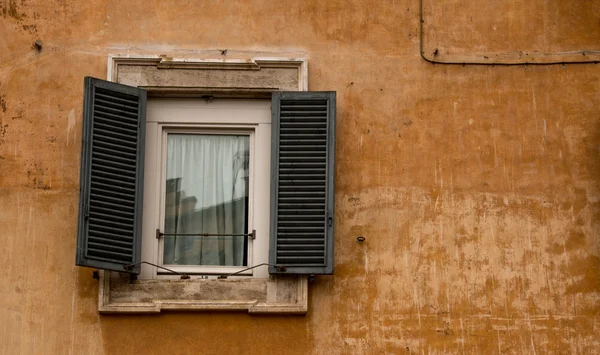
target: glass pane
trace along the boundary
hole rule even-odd
[[[167,141],[164,254],[163,264],[242,266],[247,265],[247,237],[230,235],[247,233],[248,207],[249,136],[245,135],[175,134],[168,134]],[[167,235],[174,234],[220,234],[208,236]]]

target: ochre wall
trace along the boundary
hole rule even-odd
[[[419,1],[381,0],[232,1],[0,0],[0,242],[0,354],[373,354],[390,353],[547,354],[600,352],[599,321],[600,299],[600,65],[491,67],[433,65],[419,58]],[[176,54],[221,57],[219,50],[227,48],[228,56],[249,57],[254,52],[302,52],[309,60],[309,89],[338,91],[335,276],[318,278],[310,286],[307,316],[252,316],[242,313],[169,313],[156,316],[99,316],[97,312],[97,283],[90,270],[74,266],[78,192],[83,76],[106,77],[107,54]],[[600,50],[600,1],[492,1],[424,0],[426,51],[430,55],[436,47],[455,53]],[[44,44],[40,53],[32,45],[38,38]],[[356,243],[356,236],[365,236],[365,243]]]

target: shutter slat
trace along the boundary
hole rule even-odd
[[[102,140],[106,140],[113,143],[120,144],[126,147],[130,147],[130,149],[136,150],[137,144],[135,137],[133,137],[125,132],[118,132],[115,130],[106,130],[101,128],[96,125],[94,129],[94,139]]]
[[[133,239],[122,235],[123,234],[117,234],[104,231],[101,232],[97,231],[90,231],[89,233],[90,239],[94,238],[95,239],[106,239],[116,243],[121,242],[126,242],[129,244],[133,245]]]
[[[136,88],[92,78],[85,78],[85,85],[80,205],[77,252],[77,265],[138,274],[140,270],[139,265],[126,270],[125,265],[139,263],[141,254],[141,218],[143,187],[143,154],[144,150],[146,91]]]
[[[139,101],[135,98],[130,98],[128,99],[122,96],[117,95],[116,96],[114,92],[110,93],[106,93],[106,91],[102,89],[98,90],[97,90],[95,94],[97,98],[105,100],[110,100],[112,101],[130,105],[137,107]]]
[[[335,93],[286,92],[273,94],[272,108],[273,112],[273,135],[272,174],[275,178],[272,190],[270,263],[288,267],[285,272],[270,266],[270,273],[315,274],[331,274],[333,270],[333,226],[327,221],[333,214],[333,188],[335,121]]]
[[[279,214],[279,220],[283,222],[288,221],[301,221],[299,222],[306,221],[311,221],[315,219],[316,218],[321,217],[322,219],[322,214],[320,215],[285,215]]]
[[[286,111],[318,111],[325,112],[326,114],[327,105],[326,107],[327,103],[326,101],[321,101],[321,102],[313,104],[307,102],[295,104],[282,104],[281,107]]]
[[[304,244],[304,248],[288,249],[283,250],[280,247],[277,253],[279,257],[312,257],[310,256],[317,257],[324,257],[325,252],[316,250],[306,250],[312,246],[311,244]],[[322,245],[316,245],[314,249],[324,249]],[[314,259],[317,260],[319,259]]]
[[[103,120],[99,118],[96,118],[95,123],[96,127],[100,128],[104,128],[105,130],[109,130],[113,129],[115,125],[119,126],[119,129],[123,132],[127,133],[128,134],[136,134],[137,128],[138,127],[129,127],[124,125],[120,122],[118,122],[110,120]]]
[[[278,240],[278,244],[297,244],[301,245],[313,243],[317,244],[321,244],[324,242],[323,235],[319,235],[316,233],[298,233],[294,234],[286,233],[280,233],[281,237]],[[310,238],[314,236],[316,238]],[[298,237],[300,238],[293,238]],[[288,237],[285,236],[290,236]]]
[[[302,145],[298,144],[298,145],[287,143],[280,145],[280,147],[279,147],[281,151],[299,151],[303,153],[304,154],[309,155],[314,151],[322,151],[326,146],[325,144],[311,145]]]
[[[312,152],[312,156],[306,156],[305,152],[299,151],[288,151],[286,152],[280,152],[280,157],[281,161],[287,162],[296,161],[298,156],[303,157],[303,161],[312,161],[321,162],[326,160],[326,155],[319,152]]]
[[[279,215],[298,215],[296,214],[305,215],[310,215],[319,214],[321,217],[325,211],[323,210],[325,209],[312,209],[308,208],[304,209],[287,209],[279,208]],[[279,205],[282,205],[281,198],[279,200]]]
[[[94,189],[90,195],[90,200],[92,201],[97,200],[102,201],[106,201],[123,205],[124,206],[133,208],[135,205],[135,201],[127,198],[110,197],[105,195],[101,195],[97,193],[96,194]]]
[[[282,131],[280,134],[280,138],[281,140],[292,139],[297,139],[301,140],[308,139],[306,140],[319,139],[326,140],[327,138],[325,132],[323,132],[319,134],[309,134],[303,133],[289,132]]]
[[[282,118],[286,117],[290,117],[290,116],[303,118],[316,117],[325,117],[326,119],[326,112],[320,111],[311,111],[305,110],[307,111],[297,110],[289,110],[284,107],[282,107],[281,114]],[[326,106],[325,109],[326,111]]]
[[[128,188],[134,190],[135,190],[135,183],[118,180],[113,179],[112,176],[108,177],[104,176],[93,176],[91,182],[96,182],[107,183],[111,184],[120,188]]]
[[[322,124],[318,122],[306,122],[291,121],[284,123],[280,124],[282,129],[289,128],[287,129],[300,128],[304,128],[302,129],[311,128],[317,129],[321,128],[325,129],[327,126],[326,124]]]
[[[104,190],[109,191],[116,193],[120,193],[129,194],[135,191],[135,188],[125,187],[112,185],[101,182],[96,180],[92,180],[91,184],[93,188],[94,186],[100,190]]]
[[[116,123],[118,126],[133,127],[137,127],[137,120],[133,120],[128,118],[129,117],[122,117],[119,115],[106,112],[99,111],[95,111],[95,119],[99,119],[97,118],[109,120]]]
[[[115,245],[125,247],[132,247],[133,243],[130,241],[124,241],[113,239],[108,239],[100,237],[95,237],[91,235],[89,239],[91,243],[92,242],[102,244],[102,243],[110,245]]]
[[[95,151],[101,151],[105,153],[110,153],[120,155],[123,157],[129,157],[135,159],[136,159],[136,151],[123,151],[121,146],[108,142],[96,141],[95,144]]]
[[[299,167],[294,167],[290,168],[279,168],[279,175],[282,180],[294,179],[297,175],[298,176],[303,179],[320,180],[327,177],[327,175],[322,173],[323,168],[319,169],[320,168],[315,168],[303,169]]]
[[[109,154],[103,149],[99,150],[96,150],[92,155],[93,158],[96,157],[103,159],[115,161],[115,160],[126,164],[135,164],[136,162],[135,158],[133,158],[126,156],[121,156],[113,154]]]
[[[321,256],[303,256],[297,255],[299,256],[286,255],[288,256],[280,256],[279,258],[281,263],[285,265],[286,264],[301,264],[308,263],[312,264],[309,266],[318,266],[322,265],[322,261],[323,257]]]
[[[118,221],[112,216],[101,215],[94,213],[90,213],[90,223],[101,224],[105,224],[121,230],[125,230],[129,231],[132,230],[131,226],[133,221]]]
[[[99,223],[91,223],[95,220],[91,218],[90,219],[89,226],[94,228],[98,230],[99,231],[106,231],[106,232],[125,236],[123,237],[128,237],[131,233],[133,229],[134,228],[128,229],[123,229],[114,227],[113,224],[109,223],[103,223],[103,221],[96,221]]]
[[[306,134],[310,133],[315,134],[326,134],[327,132],[326,126],[321,126],[313,128],[299,126],[301,127],[288,126],[290,127],[281,127],[280,129],[280,133],[283,134]]]
[[[94,212],[97,213],[112,213],[114,209],[104,207],[100,205],[96,205],[91,207],[90,208],[90,213]],[[122,218],[133,218],[134,214],[133,212],[129,213],[131,212],[120,211],[119,214]]]
[[[103,207],[107,209],[111,209],[115,210],[115,213],[123,213],[121,212],[130,213],[135,213],[135,209],[133,207],[129,207],[123,206],[117,203],[113,203],[109,201],[103,200],[95,200],[93,205],[89,208],[91,209],[95,206],[98,206]]]
[[[99,212],[97,209],[95,209],[89,212],[92,217],[96,217],[101,219],[110,220],[114,220],[118,222],[121,222],[130,224],[135,220],[131,217],[128,217],[124,215],[119,214],[118,216],[114,214],[104,213]]]
[[[128,253],[131,248],[130,246],[122,246],[110,244],[103,242],[100,240],[96,240],[96,242],[95,242],[90,239],[89,246],[89,247],[100,251],[101,250],[105,250],[111,252],[115,252],[122,253],[125,255]]]
[[[131,183],[136,184],[136,176],[130,176],[124,175],[122,171],[115,170],[111,171],[108,170],[110,167],[104,169],[100,169],[103,168],[99,166],[92,168],[92,179],[98,178],[112,179],[118,181],[121,179],[124,180],[124,183]]]
[[[127,121],[133,122],[137,121],[137,117],[136,113],[129,110],[116,107],[103,106],[102,104],[96,104],[94,108],[97,112],[110,114],[119,116],[120,119]]]
[[[132,115],[137,118],[137,104],[131,103],[123,103],[119,101],[119,99],[110,98],[96,95],[95,104],[99,107],[108,108],[120,111],[126,112]]]
[[[124,169],[131,169],[131,168],[135,169],[135,162],[133,163],[130,162],[126,163],[117,161],[114,159],[101,158],[96,154],[92,154],[92,160],[94,164],[111,167],[119,169],[123,169],[124,171],[128,171]]]
[[[131,256],[129,253],[121,253],[110,251],[110,247],[97,248],[93,248],[90,246],[88,246],[87,254],[91,257],[106,259],[113,261],[124,263],[124,264],[128,264]]]
[[[106,196],[114,200],[127,200],[129,197],[131,192],[116,189],[112,189],[108,187],[100,188],[96,184],[92,183],[92,190],[94,195]]]
[[[282,233],[285,235],[305,235],[302,233],[307,233],[312,235],[316,235],[317,234],[325,236],[325,234],[323,234],[323,225],[320,225],[316,226],[304,226],[301,231],[297,229],[297,226],[280,226],[276,229],[278,233]]]
[[[278,243],[278,248],[283,251],[290,251],[294,252],[297,250],[301,250],[305,247],[316,249],[323,248],[323,244],[319,243],[320,244],[310,244],[306,243],[298,244],[284,244]]]

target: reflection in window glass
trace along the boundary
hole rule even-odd
[[[229,235],[247,233],[248,209],[249,143],[248,135],[190,134],[168,134],[167,140],[164,255],[163,264],[198,265],[247,266],[247,237]],[[225,234],[222,236],[187,236],[167,234]]]

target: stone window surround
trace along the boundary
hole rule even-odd
[[[98,308],[100,313],[158,313],[163,310],[186,311],[246,311],[252,314],[268,313],[273,314],[306,314],[308,305],[308,276],[290,275],[272,275],[268,278],[244,278],[210,279],[195,278],[188,280],[138,280],[130,282],[129,275],[116,272],[100,271]],[[107,80],[144,88],[150,96],[160,96],[183,97],[208,95],[218,97],[269,97],[272,91],[308,91],[307,60],[302,58],[259,57],[248,59],[200,59],[145,55],[109,55],[108,60]]]

